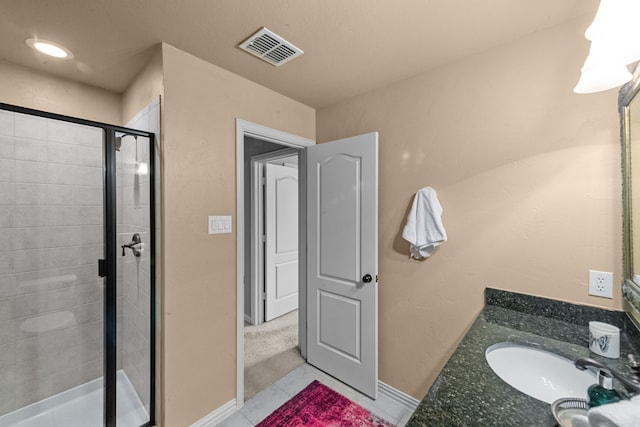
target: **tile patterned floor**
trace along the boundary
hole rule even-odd
[[[376,401],[354,390],[321,371],[305,363],[269,387],[248,400],[240,410],[217,425],[221,427],[253,427],[313,381],[318,380],[324,384],[367,409],[379,417],[383,418],[399,427],[403,427],[410,417],[411,411],[384,396],[379,396]]]

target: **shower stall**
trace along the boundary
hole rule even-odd
[[[154,133],[68,117],[0,103],[0,425],[25,427],[122,426],[140,427],[154,424],[155,330],[155,262]]]

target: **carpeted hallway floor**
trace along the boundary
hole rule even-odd
[[[245,379],[244,383],[245,389],[244,396],[246,400],[275,382],[304,363],[298,347],[298,311],[296,310],[271,321],[255,326],[245,326],[244,332],[245,340]]]

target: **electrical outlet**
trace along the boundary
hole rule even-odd
[[[598,296],[608,298],[613,298],[613,274],[610,272],[597,271],[593,270],[589,270],[589,295]]]

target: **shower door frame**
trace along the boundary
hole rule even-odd
[[[116,133],[122,133],[149,138],[149,160],[148,164],[150,199],[150,237],[149,241],[150,259],[150,360],[149,421],[140,427],[155,426],[155,398],[156,326],[155,247],[155,133],[149,132],[33,109],[0,102],[0,110],[8,111],[102,129],[104,137],[103,152],[103,186],[104,195],[103,206],[104,248],[103,259],[99,260],[98,275],[105,280],[103,319],[104,356],[103,385],[104,394],[103,411],[103,425],[107,427],[116,427],[117,341],[117,264],[118,257],[117,228]]]

